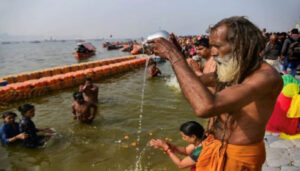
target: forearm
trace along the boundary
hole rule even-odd
[[[172,144],[170,144],[170,146],[171,150],[178,153],[183,155],[187,155],[186,148],[184,147],[176,146]]]
[[[204,73],[200,76],[199,77],[200,81],[207,87],[214,87],[215,85],[215,72],[210,72],[212,73],[205,73],[204,75]]]
[[[185,168],[181,163],[181,162],[180,158],[175,155],[175,153],[174,153],[170,150],[169,150],[165,153],[167,153],[175,165],[179,168]]]
[[[174,53],[170,53],[169,58],[170,61],[174,71],[175,71],[177,78],[183,93],[186,98],[191,105],[195,112],[197,116],[204,116],[204,112],[205,114],[209,108],[213,103],[214,97],[213,95],[202,82],[193,72],[188,66],[184,59],[183,58],[179,53],[173,52]]]
[[[13,137],[8,139],[8,143],[10,143],[14,142],[18,139],[17,136],[15,136]]]

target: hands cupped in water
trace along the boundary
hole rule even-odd
[[[41,130],[44,132],[47,133],[54,133],[55,131],[51,128],[45,128]]]
[[[160,139],[152,139],[150,142],[150,146],[156,148],[161,148],[165,151],[169,149],[169,145],[164,141]]]
[[[168,40],[167,40],[163,38],[158,38],[151,40],[147,41],[147,43],[152,44],[152,50],[154,54],[161,57],[169,60],[169,56],[171,52],[176,52],[176,51],[181,53],[181,47],[177,40],[175,35],[172,33],[171,33]]]

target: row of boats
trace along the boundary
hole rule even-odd
[[[114,43],[106,42],[102,44],[102,47],[107,49],[108,50],[116,50],[121,49],[122,52],[129,52],[133,55],[141,54],[143,50],[142,45],[136,42],[126,42],[120,43],[118,42]],[[96,54],[96,49],[91,43],[87,42],[81,42],[83,43],[78,43],[76,50],[74,54],[77,60],[81,60],[86,59]]]

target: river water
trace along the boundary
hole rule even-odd
[[[37,127],[54,127],[58,135],[50,139],[45,146],[39,149],[27,149],[17,146],[5,147],[0,145],[0,170],[59,171],[83,171],[136,170],[136,164],[140,159],[138,170],[168,171],[183,170],[177,168],[168,157],[160,150],[149,148],[148,143],[151,138],[170,138],[175,145],[188,145],[181,139],[179,128],[182,123],[191,120],[195,120],[205,125],[205,121],[196,117],[179,89],[173,74],[170,64],[167,62],[156,65],[161,69],[163,76],[154,79],[146,78],[144,95],[143,110],[142,114],[140,112],[142,85],[143,87],[144,67],[133,71],[95,82],[99,89],[99,111],[92,125],[85,125],[72,120],[71,113],[72,93],[77,90],[77,87],[58,91],[44,96],[12,104],[0,110],[0,112],[11,110],[16,112],[17,106],[25,102],[34,104],[36,109],[36,115],[33,119]],[[0,76],[33,70],[78,63],[72,53],[76,46],[76,42],[54,42],[7,44],[0,44]],[[102,41],[90,41],[97,49],[97,55],[88,59],[88,61],[130,55],[119,50],[109,51],[101,47]],[[138,136],[140,138],[136,147],[131,144],[137,141]],[[142,115],[142,122],[139,120]],[[128,139],[123,138],[128,135]]]

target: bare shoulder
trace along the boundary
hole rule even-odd
[[[262,64],[258,70],[257,70],[248,77],[247,77],[243,83],[249,84],[253,86],[256,90],[263,94],[268,93],[268,94],[272,92],[277,96],[280,91],[281,91],[283,84],[282,78],[280,74],[272,67],[268,64],[266,63],[262,63]]]
[[[72,108],[75,108],[76,106],[76,102],[73,102],[72,104]]]
[[[80,85],[79,87],[79,91],[82,91],[83,89],[83,85]]]
[[[98,90],[99,89],[98,86],[95,85],[94,84],[92,89],[94,90]]]
[[[191,144],[190,143],[187,147],[186,145],[186,151],[189,156],[193,151],[195,149],[195,145]]]

